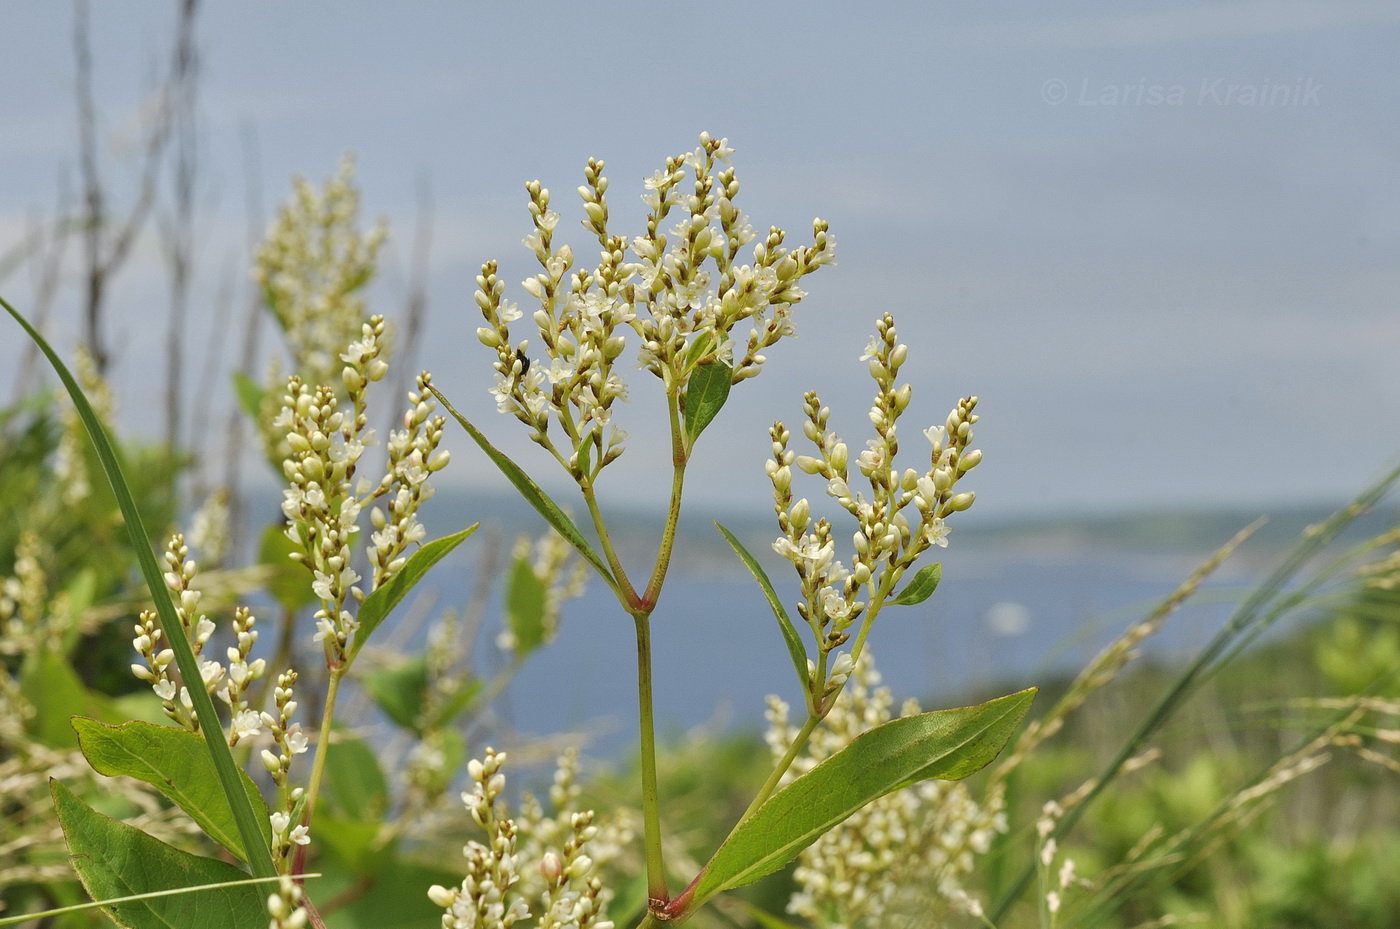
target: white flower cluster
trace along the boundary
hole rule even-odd
[[[449,452],[437,449],[442,439],[445,418],[430,415],[436,406],[428,390],[431,378],[425,371],[416,380],[416,390],[409,393],[409,409],[404,413],[403,429],[390,432],[387,445],[388,465],[386,473],[372,496],[385,498],[385,505],[371,507],[370,518],[374,529],[368,551],[373,567],[372,585],[376,588],[399,572],[405,564],[408,546],[422,541],[427,531],[417,517],[419,506],[434,494],[428,476],[449,464]]]
[[[347,607],[348,599],[362,600],[365,593],[356,586],[362,578],[353,567],[352,538],[359,530],[358,519],[365,505],[383,496],[388,499],[384,507],[372,507],[370,514],[374,529],[368,551],[373,570],[371,590],[388,580],[404,566],[409,546],[422,540],[426,531],[416,517],[419,505],[433,494],[427,477],[449,464],[448,452],[436,450],[443,434],[444,418],[430,416],[435,405],[428,397],[429,376],[421,374],[404,418],[404,429],[390,433],[388,471],[377,485],[355,480],[356,466],[374,435],[367,427],[367,385],[385,377],[388,365],[380,358],[386,329],[383,317],[375,316],[361,326],[360,336],[342,355],[341,381],[346,390],[349,408],[344,410],[333,388],[324,384],[313,388],[296,375],[289,379],[282,409],[273,425],[284,432],[290,452],[282,467],[289,484],[281,508],[289,523],[284,533],[299,549],[292,556],[313,571],[313,589],[321,605],[316,614],[316,641],[324,642],[330,667],[342,667],[359,622]]]
[[[756,237],[747,219],[733,204],[740,188],[732,167],[718,168],[732,153],[726,142],[702,133],[696,150],[667,159],[665,168],[646,181],[647,233],[631,239],[610,233],[604,162],[590,159],[580,191],[586,217],[583,223],[602,247],[597,266],[575,270],[573,249],[553,242],[560,215],[550,208],[550,193],[535,180],[526,185],[535,229],[524,241],[543,269],[522,284],[541,306],[531,317],[542,344],[542,355],[531,359],[529,340],[513,341],[509,326],[524,315],[518,306],[505,300],[495,261],[483,266],[475,299],[488,324],[477,330],[478,339],[496,352],[494,393],[500,412],[511,413],[531,428],[533,439],[553,452],[579,481],[589,481],[623,452],[626,434],[611,421],[612,406],[627,390],[614,365],[626,346],[628,328],[640,338],[639,363],[662,380],[669,396],[682,405],[686,386],[696,366],[718,360],[731,365],[733,382],[756,375],[764,361],[762,351],[793,331],[791,308],[805,296],[797,281],[834,259],[835,241],[822,220],[814,221],[814,244],[790,250],[783,247],[784,233],[775,227],[753,250],[753,264],[738,264],[739,250]],[[556,421],[569,439],[569,454],[558,452],[546,433]],[[744,320],[753,321],[744,352],[738,355],[732,329]],[[662,227],[673,211],[680,216],[667,234]],[[695,180],[688,193],[683,183],[688,172]]]
[[[20,533],[14,552],[13,574],[0,580],[0,655],[15,655],[28,653],[50,645],[57,646],[61,629],[50,627],[45,621],[49,613],[48,578],[41,564],[45,548],[42,538],[32,530],[26,529]]]
[[[954,490],[958,480],[981,461],[981,451],[970,449],[977,397],[961,399],[944,424],[924,431],[932,447],[928,470],[896,469],[897,421],[912,399],[911,385],[896,385],[897,374],[907,357],[907,346],[899,343],[892,318],[885,313],[864,355],[878,389],[869,417],[877,433],[854,463],[870,486],[870,499],[852,488],[848,446],[828,426],[830,411],[812,391],[804,397],[804,435],[816,446],[817,456],[799,456],[789,449],[791,433],[781,421],[770,429],[773,457],[767,463],[781,535],[773,544],[773,549],[796,567],[803,596],[796,609],[814,630],[822,657],[849,640],[849,630],[863,614],[866,618],[853,652],[857,658],[874,615],[867,612],[869,601],[878,607],[928,548],[947,545],[947,517],[974,504],[974,494]],[[832,525],[825,517],[813,521],[809,499],[793,499],[792,467],[827,479],[826,493],[855,519],[854,556],[850,570],[836,559]],[[825,682],[816,680],[815,664],[809,686],[822,698],[839,689],[851,668],[852,654],[837,654]],[[872,601],[859,599],[865,591]]]
[[[273,425],[285,431],[293,453],[282,465],[289,484],[281,508],[288,522],[285,534],[300,549],[291,556],[306,565],[314,574],[313,590],[321,605],[315,616],[317,628],[315,641],[324,642],[328,660],[341,663],[358,624],[345,604],[360,576],[352,566],[352,538],[359,530],[360,503],[350,491],[354,469],[365,448],[365,436],[353,427],[354,417],[343,412],[333,390],[325,386],[313,388],[294,376],[289,381],[282,411]]]
[[[987,852],[995,834],[1007,829],[1001,790],[977,804],[963,783],[929,779],[869,803],[801,853],[794,875],[797,887],[789,901],[787,911],[822,929],[898,924],[903,917],[918,925],[940,924],[936,917],[951,911],[969,911],[976,901],[967,895],[962,883],[973,870],[976,856]],[[892,698],[866,649],[851,671],[852,686],[841,694],[823,725],[814,732],[807,749],[784,776],[786,784],[850,744],[858,735],[891,719]],[[783,756],[796,732],[788,721],[788,705],[770,696],[766,739],[775,758]],[[916,700],[902,705],[901,717],[921,712]]]
[[[338,174],[319,191],[303,177],[294,179],[294,195],[272,223],[255,259],[254,278],[262,286],[265,300],[284,331],[292,357],[292,369],[312,384],[331,383],[338,373],[337,355],[358,333],[366,314],[359,292],[373,275],[378,251],[388,232],[382,223],[363,235],[358,229],[359,191],[353,180],[354,159],[347,155],[341,162]]]
[[[280,868],[294,846],[309,842],[305,825],[291,825],[291,813],[301,796],[301,789],[286,790],[292,758],[307,751],[310,745],[298,722],[292,721],[298,707],[292,688],[298,675],[292,669],[279,674],[273,695],[276,712],[258,711],[247,699],[249,687],[267,673],[266,659],[250,657],[259,635],[251,611],[244,607],[235,608],[232,630],[235,642],[226,649],[227,665],[205,656],[205,650],[217,627],[208,616],[197,613],[201,596],[195,585],[199,570],[182,535],[176,534],[169,541],[164,555],[165,567],[164,580],[173,597],[177,617],[198,661],[205,691],[229,706],[230,719],[226,736],[230,748],[267,730],[277,751],[262,749],[259,758],[282,793],[285,808],[270,815],[273,836],[270,848]],[[134,676],[151,684],[167,716],[192,733],[201,728],[188,688],[175,677],[173,649],[160,647],[164,633],[153,610],[141,612],[132,645],[145,661],[131,666]]]
[[[232,746],[241,738],[259,732],[256,713],[249,709],[245,699],[247,688],[266,672],[264,659],[247,660],[257,637],[251,612],[240,608],[235,616],[236,645],[227,649],[228,666],[204,655],[204,650],[217,627],[212,620],[198,612],[201,595],[193,584],[199,570],[182,535],[174,534],[166,546],[164,581],[172,596],[178,618],[200,666],[203,687],[210,696],[217,696],[229,705],[233,718],[229,739]],[[135,677],[151,684],[167,716],[189,731],[199,731],[199,724],[186,683],[179,682],[172,673],[173,649],[159,647],[163,634],[153,610],[143,610],[134,630],[133,646],[146,663],[130,665]]]
[[[538,803],[527,795],[518,821],[509,817],[500,798],[506,784],[501,769],[506,756],[488,747],[484,760],[472,760],[467,767],[474,786],[462,796],[475,821],[487,832],[487,843],[471,841],[463,848],[468,864],[466,877],[458,889],[435,885],[428,890],[429,899],[446,910],[442,923],[444,929],[504,929],[535,916],[537,929],[613,929],[613,923],[606,918],[606,907],[613,894],[604,887],[597,873],[631,839],[627,826],[599,829],[592,811],[577,811],[576,757],[572,752],[560,760],[551,794],[554,816],[546,816]]]
[[[270,919],[268,929],[304,929],[309,923],[309,913],[302,904],[305,898],[303,888],[289,876],[283,874],[279,881],[278,890],[268,896],[267,907]]]

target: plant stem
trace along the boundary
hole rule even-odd
[[[686,464],[688,460],[680,419],[678,401],[672,396],[668,402],[673,449],[673,477],[667,516],[661,546],[652,575],[643,594],[647,603],[654,605],[657,601],[667,573],[677,534]]]
[[[302,820],[303,825],[310,826],[319,789],[323,776],[327,758],[334,712],[340,680],[345,670],[344,666],[330,669],[328,684],[320,727],[318,732],[315,758],[307,787],[305,811]]]
[[[734,827],[735,829],[753,815],[769,798],[776,790],[781,779],[790,767],[824,717],[809,714],[808,718],[751,803]]]
[[[654,725],[652,672],[649,623],[650,615],[645,612],[633,612],[636,627],[640,741],[645,854],[647,865],[649,901],[665,903],[670,899],[667,889],[660,827]]]

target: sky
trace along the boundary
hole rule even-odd
[[[425,188],[433,220],[426,337],[416,362],[510,455],[547,467],[515,421],[495,414],[489,356],[475,340],[474,278],[483,260],[499,259],[513,300],[530,268],[525,181],[550,187],[576,250],[588,248],[573,193],[589,156],[606,160],[615,224],[640,233],[642,179],[706,131],[733,144],[742,206],[757,229],[778,224],[802,242],[819,215],[838,238],[837,265],[808,278],[795,338],[774,348],[762,377],[739,386],[694,460],[687,492],[695,505],[732,509],[768,505],[767,426],[778,417],[797,427],[804,390],[817,389],[850,446],[863,447],[872,385],[859,358],[879,313],[891,312],[910,351],[910,439],[968,393],[980,396],[982,464],[967,480],[985,517],[1120,511],[1138,507],[1273,506],[1345,499],[1398,460],[1400,432],[1400,7],[1390,2],[940,4],[349,3],[211,3],[200,13],[200,240],[186,378],[232,367],[237,339],[216,327],[221,291],[244,305],[249,221],[266,222],[298,173],[321,182],[353,151],[367,219],[386,217],[393,231],[370,307],[393,317],[405,301],[413,239]],[[21,245],[35,218],[49,217],[77,163],[70,5],[13,1],[0,7],[9,47],[0,66],[0,257]],[[92,35],[104,160],[118,206],[129,196],[142,109],[171,39],[174,3],[93,4]],[[162,355],[147,344],[163,324],[167,272],[155,234],[146,235],[116,281],[108,321],[123,428],[159,435]],[[661,506],[669,469],[658,395],[637,371],[623,424],[634,438],[599,492],[617,502]],[[506,486],[459,432],[446,482],[483,490]],[[48,332],[69,353],[79,332],[74,262]],[[0,398],[7,399],[22,333],[0,324]],[[23,310],[35,287],[22,266],[0,280],[0,292]],[[192,414],[206,417],[232,402],[222,374],[213,401]]]

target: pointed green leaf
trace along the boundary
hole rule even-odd
[[[350,651],[351,660],[355,657],[373,632],[431,568],[474,532],[480,524],[474,524],[459,532],[434,540],[423,545],[409,558],[402,569],[388,581],[371,592],[361,604],[357,616],[358,624]]]
[[[754,577],[760,586],[778,622],[800,682],[805,684],[806,680],[808,657],[802,640],[765,572],[755,559],[726,527],[717,522],[716,526]]]
[[[516,488],[525,500],[589,562],[614,591],[618,592],[617,582],[603,559],[599,556],[566,513],[516,464],[492,445],[479,430],[457,411],[437,388],[430,385],[429,389]]]
[[[124,523],[168,645],[174,651],[176,664],[184,680],[197,681],[201,679],[200,667],[177,615],[138,508],[122,469],[117,451],[78,383],[50,345],[9,302],[0,297],[0,303],[22,327],[48,360],[67,390],[91,440],[93,451],[99,460],[121,510]],[[262,845],[258,819],[243,790],[213,702],[204,688],[194,687],[190,694],[207,748],[213,758],[219,781],[233,811],[244,846],[251,851],[250,865],[256,877],[272,877],[277,873],[268,848]]]
[[[247,859],[231,808],[221,790],[213,762],[201,737],[185,730],[142,722],[129,722],[119,726],[109,726],[92,719],[76,717],[72,720],[79,747],[95,771],[106,776],[129,776],[154,786],[189,815],[211,838],[243,860]],[[271,833],[265,806],[258,788],[247,774],[239,770],[244,791],[250,804],[258,811],[264,847],[270,845]]]
[[[255,422],[260,419],[262,404],[267,391],[243,372],[234,372],[233,378],[235,393],[241,407]]]
[[[699,333],[687,348],[683,362],[683,372],[687,374],[714,352],[719,343],[719,335],[711,329]]]
[[[867,732],[772,797],[747,820],[740,824],[715,854],[698,879],[690,910],[719,893],[752,882],[783,866],[814,841],[870,801],[927,778],[957,780],[972,774],[994,759],[1014,733],[1035,696],[1034,688],[972,707],[932,712],[893,720]]]
[[[88,893],[99,900],[205,884],[246,879],[247,874],[228,863],[187,853],[92,810],[56,779],[49,783],[74,868]],[[115,922],[129,929],[246,929],[267,924],[266,888],[244,885],[112,904],[104,908]]]
[[[698,365],[691,375],[687,385],[685,415],[685,427],[688,446],[692,447],[699,435],[713,420],[725,403],[729,394],[733,375],[732,367],[722,362],[716,361]]]
[[[522,557],[515,559],[507,584],[505,602],[509,627],[515,639],[515,652],[521,660],[543,643],[545,634],[544,622],[547,596],[545,585],[536,574],[529,559]]]
[[[900,593],[887,602],[896,605],[912,605],[920,603],[928,599],[936,590],[941,580],[941,563],[935,563],[921,567]]]

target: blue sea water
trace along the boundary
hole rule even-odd
[[[880,672],[898,700],[917,696],[927,708],[963,705],[986,696],[989,687],[1009,691],[1037,684],[1054,674],[1074,671],[1172,592],[1201,560],[1196,555],[1139,553],[1102,548],[1010,553],[989,548],[946,552],[942,585],[930,600],[918,606],[886,608],[868,639]],[[801,701],[795,673],[770,608],[753,580],[741,570],[673,571],[652,621],[658,731],[674,736],[698,726],[761,728],[767,694],[774,693],[793,704]],[[583,731],[590,733],[590,753],[607,757],[626,751],[636,740],[635,638],[631,618],[620,610],[608,589],[595,581],[581,598],[566,606],[557,640],[534,655],[495,704],[496,725],[533,735]],[[1185,653],[1203,644],[1225,620],[1255,571],[1241,564],[1219,574],[1147,644],[1146,651],[1164,656]],[[439,602],[465,601],[472,568],[465,557],[433,572]],[[494,608],[477,646],[478,662],[490,667],[500,613]],[[774,567],[772,577],[780,597],[796,599],[796,579]]]

